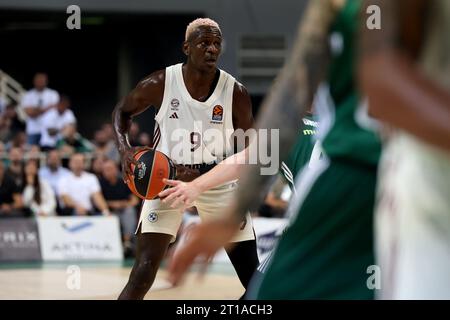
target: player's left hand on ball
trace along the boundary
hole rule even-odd
[[[162,199],[162,203],[169,204],[172,208],[176,208],[182,206],[187,207],[191,205],[198,197],[201,192],[194,182],[190,182],[188,183],[176,180],[163,179],[164,183],[172,187],[161,192],[157,195]]]
[[[222,219],[218,219],[200,223],[191,229],[185,243],[179,248],[178,247],[169,264],[168,273],[169,271],[169,281],[175,285],[179,284],[183,279],[187,271],[197,257],[202,257],[202,262],[201,273],[204,273],[208,264],[212,259],[219,249],[229,244],[233,236],[237,231],[240,226],[233,223],[229,220]]]

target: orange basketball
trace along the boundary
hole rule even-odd
[[[139,166],[131,165],[132,172],[134,173],[134,177],[129,177],[127,185],[133,193],[140,198],[150,200],[156,198],[159,193],[167,187],[163,182],[163,178],[170,179],[174,179],[176,172],[175,166],[171,160],[166,155],[159,151],[152,149],[139,151],[133,157],[139,162]]]

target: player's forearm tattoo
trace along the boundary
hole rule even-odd
[[[297,138],[302,125],[301,119],[310,106],[318,86],[324,77],[329,60],[328,39],[328,32],[336,13],[331,4],[330,0],[314,0],[310,1],[299,29],[292,53],[273,85],[260,110],[256,125],[257,128],[278,129],[280,133],[279,148],[279,160],[285,159],[287,155]],[[260,175],[260,164],[257,165],[248,165],[241,176],[239,189],[237,193],[236,210],[236,217],[241,219],[249,208],[255,208],[261,201],[271,176]],[[272,151],[270,142],[268,148],[269,155]]]

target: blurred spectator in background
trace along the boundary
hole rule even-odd
[[[19,117],[16,110],[17,105],[14,103],[9,103],[5,108],[1,115],[0,122],[1,123],[0,128],[1,134],[0,132],[1,137],[0,137],[2,141],[8,141],[19,132],[25,132],[25,124]]]
[[[40,162],[41,154],[41,150],[39,146],[35,145],[32,145],[26,154],[25,159],[26,160],[32,159],[38,161],[39,164]]]
[[[22,190],[24,186],[23,161],[23,153],[22,149],[17,147],[13,147],[9,152],[9,162],[7,171],[6,171],[8,175],[12,178],[19,190]]]
[[[0,96],[0,114],[2,114],[4,112],[7,105],[7,101],[4,97]]]
[[[41,179],[45,180],[49,183],[53,190],[56,195],[60,194],[58,191],[59,181],[64,178],[71,174],[69,170],[61,166],[61,161],[59,151],[55,150],[50,150],[47,155],[47,166],[43,167],[39,169],[39,175]]]
[[[41,137],[42,125],[41,121],[42,119],[42,115],[52,108],[55,107],[59,100],[59,94],[54,90],[47,88],[48,78],[46,73],[36,73],[33,80],[34,88],[26,92],[21,102],[21,106],[28,117],[26,121],[26,131],[28,144],[33,145],[39,145]]]
[[[55,148],[58,140],[62,138],[62,129],[66,126],[70,124],[76,124],[76,119],[73,113],[70,109],[70,101],[69,97],[65,95],[61,95],[60,99],[55,108],[51,109],[43,115],[41,120],[42,124],[41,138],[40,143],[42,151],[47,151]]]
[[[108,129],[103,128],[96,131],[94,135],[95,153],[103,155],[106,158],[111,159],[117,163],[120,161],[120,156],[117,148],[115,144],[114,140],[109,137]]]
[[[11,140],[8,143],[7,141],[6,148],[7,150],[11,150],[13,148],[18,148],[22,150],[24,150],[28,147],[27,142],[27,137],[25,133],[25,132],[20,131],[16,133],[15,133]]]
[[[142,146],[151,146],[152,142],[148,133],[144,132],[141,132],[138,139],[138,144]]]
[[[87,153],[93,151],[94,147],[88,140],[81,136],[78,132],[75,124],[70,124],[65,126],[62,130],[62,137],[57,143],[57,149],[61,152],[63,156],[70,156],[76,153]]]
[[[103,175],[100,181],[100,183],[103,195],[107,202],[109,208],[111,212],[119,217],[122,231],[124,248],[126,257],[132,255],[133,251],[132,239],[134,234],[137,222],[137,216],[136,207],[139,203],[139,199],[131,193],[130,189],[123,182],[119,175],[118,165],[112,160],[108,158],[103,165]]]
[[[21,210],[23,206],[22,197],[19,188],[11,177],[7,173],[3,161],[0,161],[0,217],[4,217],[19,216],[24,214]]]
[[[95,213],[94,205],[100,210],[103,215],[109,215],[110,212],[101,191],[99,181],[95,175],[84,170],[85,166],[85,162],[84,155],[80,153],[76,153],[71,156],[69,164],[71,171],[68,176],[60,180],[58,186],[59,194],[63,207],[64,215],[94,215]]]
[[[114,131],[113,127],[111,123],[104,123],[102,126],[102,130],[104,131],[106,135],[108,140],[113,141],[114,141],[115,137],[114,135]]]
[[[10,136],[9,123],[5,117],[1,115],[0,120],[0,141],[5,141],[9,140]]]
[[[4,143],[0,141],[0,161],[4,162],[5,164],[5,160],[6,162],[8,156],[6,152],[5,144]]]
[[[96,154],[93,159],[91,163],[91,166],[90,171],[98,177],[96,178],[102,178],[103,168],[104,163],[107,158],[102,154]]]
[[[138,123],[134,122],[133,121],[129,129],[128,138],[131,146],[139,146],[139,137],[140,129]]]
[[[38,173],[38,161],[31,159],[26,162],[24,171],[25,175],[24,174],[25,187],[22,194],[24,206],[31,211],[34,216],[49,216],[55,214],[56,204],[55,195],[53,190],[49,183],[43,179],[40,179]]]

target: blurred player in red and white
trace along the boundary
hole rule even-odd
[[[371,114],[391,126],[384,148],[380,169],[378,187],[378,205],[376,217],[377,262],[381,270],[381,293],[378,298],[387,299],[450,299],[450,36],[450,0],[417,0],[411,1],[373,0],[366,2],[380,6],[382,21],[381,30],[363,28],[362,58],[360,70],[362,88],[369,98],[369,105]]]

